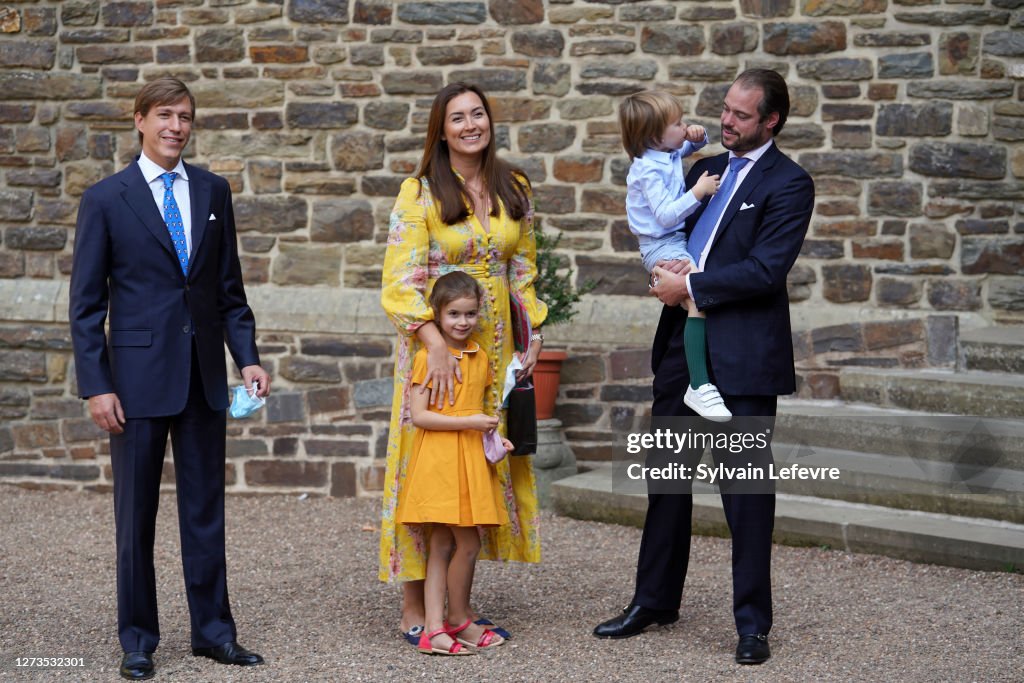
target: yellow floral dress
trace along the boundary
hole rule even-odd
[[[478,327],[472,337],[489,357],[494,381],[484,398],[484,413],[498,414],[505,370],[513,355],[509,306],[510,291],[519,292],[534,327],[539,327],[547,316],[547,306],[536,298],[533,283],[537,276],[532,207],[521,221],[512,220],[503,206],[499,216],[491,216],[489,233],[471,212],[464,222],[447,226],[441,219],[426,179],[410,178],[404,181],[392,212],[382,280],[382,306],[399,333],[395,362],[394,394],[386,455],[379,576],[382,581],[411,581],[425,578],[427,544],[423,527],[396,524],[398,493],[406,476],[415,435],[409,400],[414,355],[422,347],[414,331],[434,317],[427,298],[437,277],[458,269],[476,277],[484,292]],[[507,509],[509,524],[483,530],[480,558],[536,562],[540,560],[536,487],[531,456],[509,456],[495,466]],[[504,414],[501,429],[504,434]]]

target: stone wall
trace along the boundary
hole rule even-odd
[[[815,176],[819,202],[803,253],[790,277],[804,396],[834,394],[834,369],[849,364],[893,366],[950,365],[956,325],[1020,321],[1024,314],[1024,0],[723,0],[719,2],[527,0],[413,2],[404,0],[71,0],[64,2],[0,0],[0,475],[29,486],[109,488],[107,447],[77,398],[66,323],[66,294],[77,202],[84,188],[128,162],[138,149],[130,118],[133,96],[144,81],[169,72],[189,82],[200,104],[190,158],[231,180],[247,285],[260,326],[260,347],[275,378],[275,394],[258,421],[231,424],[229,487],[237,491],[307,491],[328,495],[365,495],[380,491],[394,334],[376,302],[388,214],[399,184],[417,164],[431,96],[446,80],[476,81],[492,95],[497,138],[506,155],[531,175],[543,229],[564,232],[561,247],[580,280],[598,283],[572,325],[549,332],[572,352],[558,412],[581,459],[606,459],[613,431],[646,408],[650,397],[647,347],[657,318],[623,214],[626,158],[619,144],[614,112],[620,96],[648,86],[672,90],[717,141],[717,116],[727,84],[745,66],[767,66],[783,72],[792,87],[793,113],[778,143]]]

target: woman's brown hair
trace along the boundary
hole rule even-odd
[[[497,216],[499,212],[499,198],[513,220],[520,220],[527,214],[529,207],[527,196],[528,180],[523,172],[498,158],[496,152],[494,122],[488,100],[481,89],[475,85],[456,82],[446,86],[439,91],[433,102],[430,113],[424,152],[417,175],[428,180],[433,195],[440,204],[442,220],[449,225],[464,221],[469,215],[471,202],[465,187],[452,168],[447,144],[443,139],[445,116],[448,103],[457,96],[471,92],[480,98],[488,118],[491,129],[490,140],[483,153],[480,174],[488,190],[491,207],[491,216]]]

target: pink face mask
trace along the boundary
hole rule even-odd
[[[496,429],[492,429],[487,432],[483,433],[484,452],[487,460],[492,464],[497,463],[504,459],[507,453],[503,444],[501,438]]]

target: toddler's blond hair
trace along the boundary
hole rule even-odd
[[[631,160],[642,156],[647,149],[658,145],[667,126],[681,119],[683,114],[683,106],[672,94],[658,90],[649,90],[629,95],[619,105],[619,120],[623,146]]]

